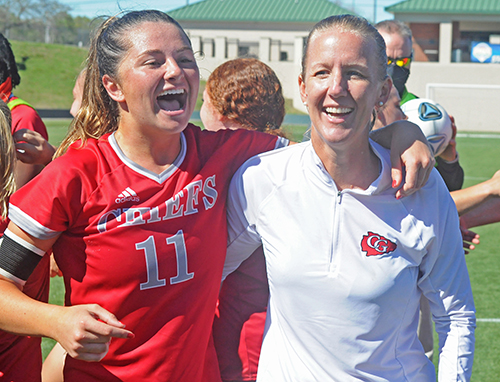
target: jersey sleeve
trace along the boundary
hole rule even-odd
[[[26,129],[38,132],[44,137],[44,139],[48,140],[48,135],[46,127],[36,110],[31,107],[27,105],[17,105],[12,111],[12,133],[22,129]]]
[[[429,246],[420,266],[420,276],[418,284],[429,302],[439,340],[439,381],[469,381],[471,374],[474,350],[475,310],[471,288],[463,250],[458,215],[453,202],[443,182],[438,178],[439,188],[439,196],[434,215],[435,227],[435,237]]]
[[[85,159],[67,153],[49,164],[38,176],[12,195],[9,206],[9,219],[28,234],[42,240],[51,239],[70,227],[84,206],[91,192],[96,186],[96,180],[89,174],[97,174],[97,169],[88,154]]]

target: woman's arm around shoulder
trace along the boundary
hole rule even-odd
[[[402,183],[402,187],[395,193],[398,199],[409,195],[419,189],[426,183],[433,168],[435,161],[426,139],[422,132],[418,126],[408,121],[402,120],[393,123],[381,129],[374,130],[370,134],[370,138],[385,147],[391,149],[392,174],[393,184],[393,188],[398,188]],[[403,176],[403,167],[405,168],[406,176]]]

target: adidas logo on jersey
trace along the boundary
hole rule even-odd
[[[136,193],[129,187],[128,187],[123,191],[122,191],[115,200],[115,203],[120,204],[118,203],[123,203],[129,201],[139,202],[140,200]]]

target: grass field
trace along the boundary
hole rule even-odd
[[[72,46],[12,41],[12,48],[17,62],[21,63],[25,59],[20,71],[21,81],[20,85],[14,89],[16,95],[38,108],[63,109],[69,109],[72,101],[72,90],[77,76],[87,55],[87,50]]]
[[[495,382],[499,380],[500,370],[499,356],[500,352],[500,302],[500,283],[498,275],[500,268],[500,223],[489,225],[474,230],[481,235],[481,244],[466,257],[477,311],[476,349],[472,381],[479,382]],[[460,155],[460,160],[465,172],[465,186],[470,186],[485,180],[492,176],[500,167],[500,134],[494,138],[457,138],[457,145]],[[487,319],[494,319],[492,322]]]
[[[467,256],[467,261],[476,304],[478,321],[476,333],[476,351],[472,381],[479,382],[495,382],[499,380],[500,370],[499,356],[500,352],[500,291],[500,282],[498,276],[500,268],[500,224],[494,224],[475,229],[481,236],[481,244]],[[481,182],[491,177],[500,166],[500,134],[491,138],[471,138],[458,136],[457,141],[457,146],[460,153],[460,162],[465,171],[465,187]],[[62,140],[70,120],[48,120],[47,123],[52,144],[57,144]],[[51,285],[51,302],[62,304],[63,300],[64,287],[60,278],[54,278]],[[283,126],[289,133],[292,139],[300,141],[306,126],[291,126]],[[53,345],[53,341],[43,339],[43,353],[47,353]]]

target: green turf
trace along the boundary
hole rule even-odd
[[[58,146],[66,135],[70,124],[72,119],[45,119],[44,121],[47,127],[49,135],[49,140],[52,145]]]
[[[288,138],[292,141],[297,142],[301,142],[303,138],[304,133],[308,127],[309,126],[303,125],[282,125],[282,129],[286,132]]]

